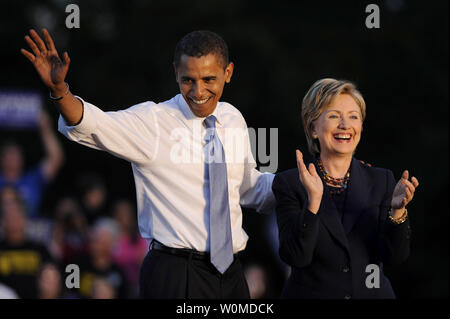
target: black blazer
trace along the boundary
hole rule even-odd
[[[386,169],[371,167],[353,158],[351,164],[350,179],[348,185],[343,220],[341,221],[338,211],[330,194],[325,189],[318,213],[314,214],[307,209],[307,192],[300,181],[297,168],[278,173],[274,179],[272,188],[277,201],[276,210],[280,242],[279,253],[282,260],[291,266],[292,270],[283,290],[282,298],[308,298],[319,299],[330,298],[335,299],[348,298],[396,298],[390,283],[383,273],[383,265],[401,263],[409,256],[410,228],[408,220],[398,226],[387,218],[393,193],[396,183],[392,172]],[[379,288],[367,288],[366,279],[373,284],[374,271],[366,268],[369,264],[376,264],[379,268]],[[319,173],[316,161],[314,163]]]

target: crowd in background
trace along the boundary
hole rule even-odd
[[[0,159],[0,298],[90,298],[95,299],[138,298],[139,294],[138,287],[140,266],[149,248],[149,243],[141,237],[138,229],[135,202],[128,198],[109,198],[108,189],[103,177],[94,172],[80,172],[73,181],[76,192],[52,199],[54,210],[48,214],[40,211],[45,189],[49,186],[64,164],[64,154],[59,139],[46,113],[42,113],[39,129],[46,154],[42,160],[25,170],[24,152],[19,144],[13,140],[1,140]],[[251,298],[275,297],[269,290],[267,267],[250,260],[245,264],[245,272],[250,292]],[[69,265],[76,265],[79,270],[79,288],[73,285],[73,277],[68,285],[66,281],[72,273],[65,268]]]

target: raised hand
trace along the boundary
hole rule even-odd
[[[308,169],[304,163],[303,158],[303,154],[298,150],[296,150],[297,165],[299,172],[299,178],[301,182],[305,188],[308,194],[309,205],[308,207],[311,212],[316,213],[318,211],[322,197],[324,188],[322,180],[318,174],[313,163],[310,163]]]
[[[64,82],[66,76],[69,68],[70,59],[66,51],[64,52],[62,61],[61,60],[50,35],[46,29],[42,30],[45,43],[44,42],[35,30],[31,29],[30,32],[31,38],[29,35],[25,35],[25,39],[33,53],[30,52],[24,49],[21,49],[21,53],[31,62],[45,85],[53,92],[59,92],[66,89]]]
[[[419,184],[418,179],[412,176],[411,181],[408,180],[409,176],[409,173],[406,169],[403,173],[401,178],[398,182],[393,192],[391,204],[392,209],[397,210],[403,210],[406,206],[412,199],[414,195],[415,191]]]
[[[83,114],[83,105],[80,100],[73,96],[64,82],[69,68],[70,59],[66,51],[63,55],[63,59],[60,58],[50,35],[46,29],[42,30],[45,43],[34,29],[30,29],[30,35],[25,35],[25,39],[33,53],[21,48],[21,53],[31,62],[45,85],[49,88],[53,97],[58,97],[59,99],[53,100],[59,111],[69,125],[77,125],[81,121]]]

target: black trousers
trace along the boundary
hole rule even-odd
[[[151,249],[144,259],[141,267],[139,283],[140,297],[148,299],[184,299],[188,298],[195,299],[250,299],[248,286],[244,275],[243,268],[237,256],[233,262],[223,275],[206,259],[202,260],[196,258],[192,256],[180,256],[157,250]]]

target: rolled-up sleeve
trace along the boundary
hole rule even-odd
[[[113,112],[104,112],[99,108],[78,97],[83,105],[83,113],[82,120],[76,125],[72,126],[68,125],[62,116],[59,117],[58,124],[58,130],[70,140],[89,147],[95,149],[106,151],[113,155],[131,162],[139,163],[151,160],[155,153],[158,145],[158,124],[154,115],[150,108],[153,102],[145,102],[134,106],[124,110]]]
[[[240,189],[241,193],[240,202],[241,206],[252,208],[261,213],[268,214],[274,212],[275,206],[275,198],[272,191],[272,183],[275,175],[271,173],[262,173],[254,168],[248,168],[245,173],[245,177]]]
[[[77,141],[77,137],[90,135],[91,133],[95,131],[96,125],[97,124],[96,120],[95,115],[92,114],[91,107],[95,107],[94,106],[86,102],[82,99],[80,97],[76,96],[81,102],[83,106],[83,111],[82,120],[77,125],[71,126],[67,124],[62,115],[59,116],[58,125],[58,130],[64,135],[71,140]]]

